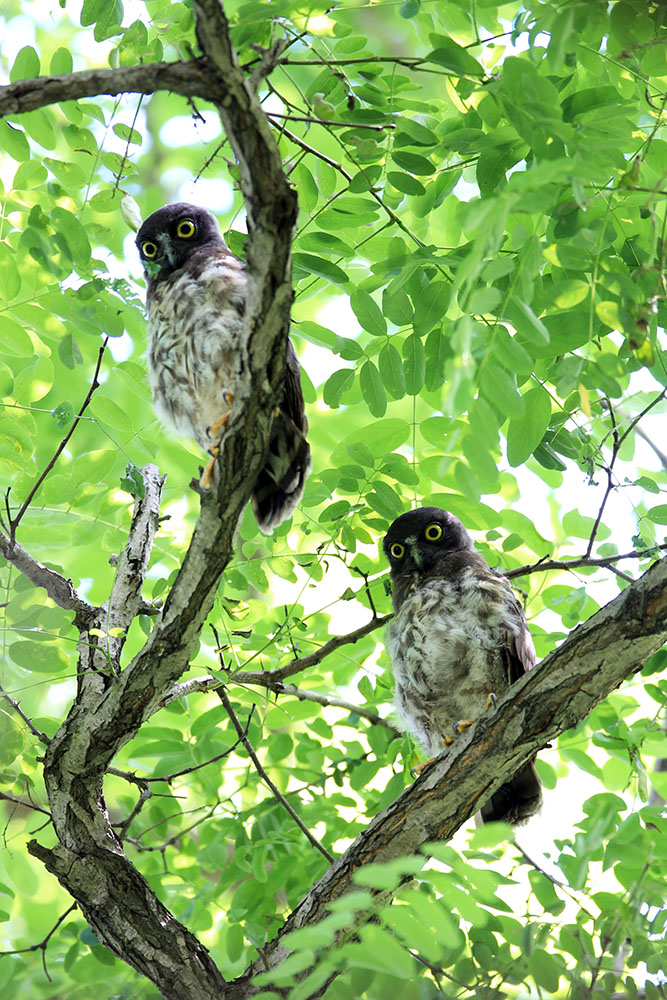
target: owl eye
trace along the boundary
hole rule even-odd
[[[177,235],[182,238],[187,239],[192,237],[196,231],[196,225],[191,219],[183,219],[178,223],[177,230]]]
[[[431,542],[439,541],[443,534],[443,528],[437,523],[432,523],[426,527],[424,534],[426,539]]]
[[[399,543],[393,543],[390,547],[390,552],[391,556],[395,559],[399,559],[403,557],[405,551],[405,547]]]
[[[156,244],[150,241],[145,241],[141,247],[141,251],[144,257],[151,259],[155,257],[157,253],[157,248]]]

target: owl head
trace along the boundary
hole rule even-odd
[[[166,206],[153,213],[144,221],[137,234],[136,242],[146,274],[150,278],[154,278],[162,271],[168,274],[183,267],[196,249],[213,246],[225,248],[215,217],[206,209],[186,203],[174,203]]]
[[[460,521],[450,513],[437,507],[420,507],[401,515],[392,523],[383,542],[383,547],[389,561],[391,570],[393,576],[416,572],[421,573],[428,572],[442,556],[461,551],[470,551],[474,549],[473,543]]]

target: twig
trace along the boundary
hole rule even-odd
[[[329,862],[333,862],[333,857],[326,849],[313,835],[284,796],[270,778],[256,754],[249,739],[243,729],[223,686],[217,688],[217,693],[225,709],[259,776],[269,788],[278,801],[288,813],[310,842]],[[217,647],[220,648],[219,637],[215,626],[211,625]],[[220,653],[221,666],[224,670],[224,662]]]
[[[38,950],[42,950],[42,962],[45,975],[49,982],[52,982],[46,966],[46,948],[51,937],[71,912],[78,908],[76,901],[60,916],[52,928],[41,942],[21,949],[8,950],[0,952],[0,957],[11,955],[23,954],[33,952]]]
[[[591,557],[585,556],[559,560],[543,558],[534,563],[510,569],[502,570],[504,576],[511,579],[536,572],[554,570],[570,570],[582,567],[596,567],[611,568],[612,564],[620,560],[632,558],[639,558],[656,550],[667,550],[667,543],[663,543],[644,550],[638,549],[630,552],[604,557]]]
[[[31,721],[21,708],[18,702],[14,699],[3,689],[2,685],[0,685],[0,695],[20,717],[33,735],[44,745],[48,746],[50,742],[49,738],[43,733],[35,727]]]
[[[620,448],[621,440],[620,442],[614,411],[610,400],[607,397],[606,404],[612,426],[613,445],[611,458],[608,464],[604,467],[604,471],[607,477],[607,486],[594,523],[589,539],[586,551],[584,556],[590,556],[593,546],[602,518],[605,507],[609,497],[614,487],[613,469]]]
[[[244,735],[242,742],[260,777],[269,788],[278,801],[288,813],[310,842],[331,864],[333,857],[326,849],[313,835],[300,818],[293,808],[268,775],[256,754],[248,738]],[[235,729],[240,736],[243,730],[224,688],[224,687],[217,688],[217,693],[229,716]]]
[[[233,674],[233,680],[238,683],[262,683],[265,687],[262,677],[269,678],[272,683],[282,680],[319,663],[329,655],[345,645],[354,643],[379,628],[385,625],[392,619],[393,615],[388,615],[378,618],[374,618],[369,622],[345,635],[333,637],[312,653],[294,660],[284,666],[271,671],[261,672],[239,671]]]
[[[20,797],[0,791],[0,799],[10,802],[18,806],[31,809],[31,810],[39,812],[51,818],[51,813],[42,807]]]
[[[93,394],[99,385],[97,379],[100,371],[102,360],[108,341],[108,336],[105,336],[103,343],[99,351],[97,362],[91,385],[82,405],[69,430],[58,446],[54,454],[30,491],[15,517],[9,519],[9,535],[10,545],[14,546],[17,527],[42,483],[55,465],[59,457],[67,445],[91,400]],[[6,505],[9,512],[8,502],[6,497]]]
[[[395,123],[377,124],[377,125],[365,123],[348,122],[333,120],[326,120],[311,116],[302,116],[291,114],[268,111],[267,114],[269,118],[279,118],[296,121],[327,126],[334,126],[345,127],[351,129],[363,129],[374,131],[394,130],[396,127]]]

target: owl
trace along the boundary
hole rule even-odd
[[[404,726],[432,758],[468,726],[515,681],[535,664],[536,656],[523,611],[506,578],[492,570],[476,550],[461,522],[450,513],[435,507],[421,507],[397,517],[382,543],[391,568],[395,618],[389,623],[386,644],[394,668],[396,708]],[[541,804],[541,786],[532,760],[497,790],[482,809],[482,819],[521,824],[537,812]]]
[[[201,478],[201,487],[209,490],[222,433],[228,421],[237,379],[240,375],[237,350],[244,315],[247,278],[245,264],[227,249],[213,214],[202,208],[184,202],[166,205],[146,218],[135,237],[147,281],[148,344],[147,359],[154,406],[159,418],[179,434],[193,437],[212,457]],[[300,368],[292,344],[288,340],[283,390],[274,418],[266,462],[255,483],[251,500],[259,528],[267,534],[292,515],[302,496],[311,461],[306,435],[308,427],[300,381]]]

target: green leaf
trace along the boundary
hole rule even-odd
[[[368,293],[362,289],[357,289],[350,295],[350,305],[363,329],[367,330],[372,336],[383,336],[387,333],[386,321],[378,305]]]
[[[121,123],[113,125],[113,132],[123,140],[130,144],[141,145],[143,140],[141,135],[137,130]]]
[[[549,340],[549,332],[542,320],[538,318],[528,304],[513,296],[511,305],[508,311],[508,315],[518,331],[526,337],[529,341],[540,344],[547,344]]]
[[[0,463],[13,469],[22,471],[27,467],[34,450],[34,444],[31,436],[23,423],[6,416],[0,416]]]
[[[18,161],[25,161],[30,159],[30,147],[26,138],[23,132],[9,124],[6,120],[0,118],[0,150],[4,150],[9,156]]]
[[[341,397],[352,385],[354,381],[355,369],[340,369],[332,374],[327,380],[323,389],[323,400],[330,408],[337,408],[340,404]]]
[[[9,652],[13,661],[24,669],[32,672],[50,674],[56,674],[68,669],[71,665],[65,653],[55,643],[44,643],[24,640],[12,644],[9,648]]]
[[[425,194],[426,190],[422,184],[410,173],[394,171],[388,171],[387,176],[388,181],[400,192],[410,195],[420,196]]]
[[[441,35],[431,35],[431,41],[437,47],[425,57],[425,61],[431,62],[450,70],[453,74],[462,76],[483,77],[483,71],[479,64],[469,53],[452,39]]]
[[[46,396],[53,384],[54,376],[54,370],[53,363],[49,357],[40,356],[31,364],[22,369],[15,378],[14,389],[15,398],[22,403],[36,402]]]
[[[408,19],[415,17],[419,13],[421,0],[402,0],[399,12],[403,18]]]
[[[25,46],[19,52],[10,71],[9,77],[11,82],[39,76],[40,72],[40,62],[38,54],[32,46]]]
[[[414,396],[420,392],[424,384],[425,374],[425,354],[423,344],[416,332],[406,338],[403,344],[403,352],[406,394]]]
[[[529,390],[523,395],[524,413],[510,420],[507,432],[507,457],[509,463],[513,468],[523,464],[533,452],[542,439],[549,425],[551,414],[551,402],[547,393],[540,385]]]
[[[483,369],[480,381],[480,388],[485,398],[499,409],[502,413],[511,418],[516,418],[522,416],[524,412],[524,401],[517,391],[515,378],[504,369],[489,361]]]
[[[414,322],[414,330],[417,335],[423,337],[444,320],[451,297],[451,285],[444,281],[433,281],[421,292],[415,303]]]
[[[361,367],[359,375],[361,391],[372,415],[376,417],[382,417],[386,411],[387,403],[386,396],[381,376],[374,362],[367,360]]]
[[[143,499],[145,495],[145,484],[143,474],[141,470],[131,462],[126,465],[125,476],[121,478],[120,483],[121,489],[138,499]]]
[[[120,27],[123,17],[123,5],[121,0],[84,0],[80,18],[82,26],[95,25],[94,32],[95,40],[99,42],[115,34],[120,33]]]
[[[334,284],[345,285],[349,284],[349,278],[342,269],[332,262],[324,258],[306,253],[299,252],[294,254],[293,261],[295,269],[302,272],[304,276],[314,275],[333,282]]]
[[[52,410],[51,411],[51,416],[55,419],[57,426],[61,429],[67,429],[74,418],[74,410],[72,404],[68,401],[64,401]]]
[[[663,504],[654,507],[647,511],[647,517],[652,521],[659,524],[667,524],[667,504]]]
[[[5,301],[9,301],[17,296],[21,287],[21,280],[17,266],[15,262],[15,253],[11,251],[8,245],[4,243],[0,243],[0,297]]]
[[[395,149],[391,156],[393,162],[409,175],[415,174],[425,176],[429,176],[435,173],[436,169],[435,165],[428,159],[422,155],[402,150]],[[410,193],[424,193],[423,185],[418,185],[422,188],[421,192],[407,192]]]
[[[391,343],[386,343],[378,355],[378,362],[379,372],[386,390],[393,399],[401,399],[405,395],[406,389],[405,374],[402,360],[397,348]]]

